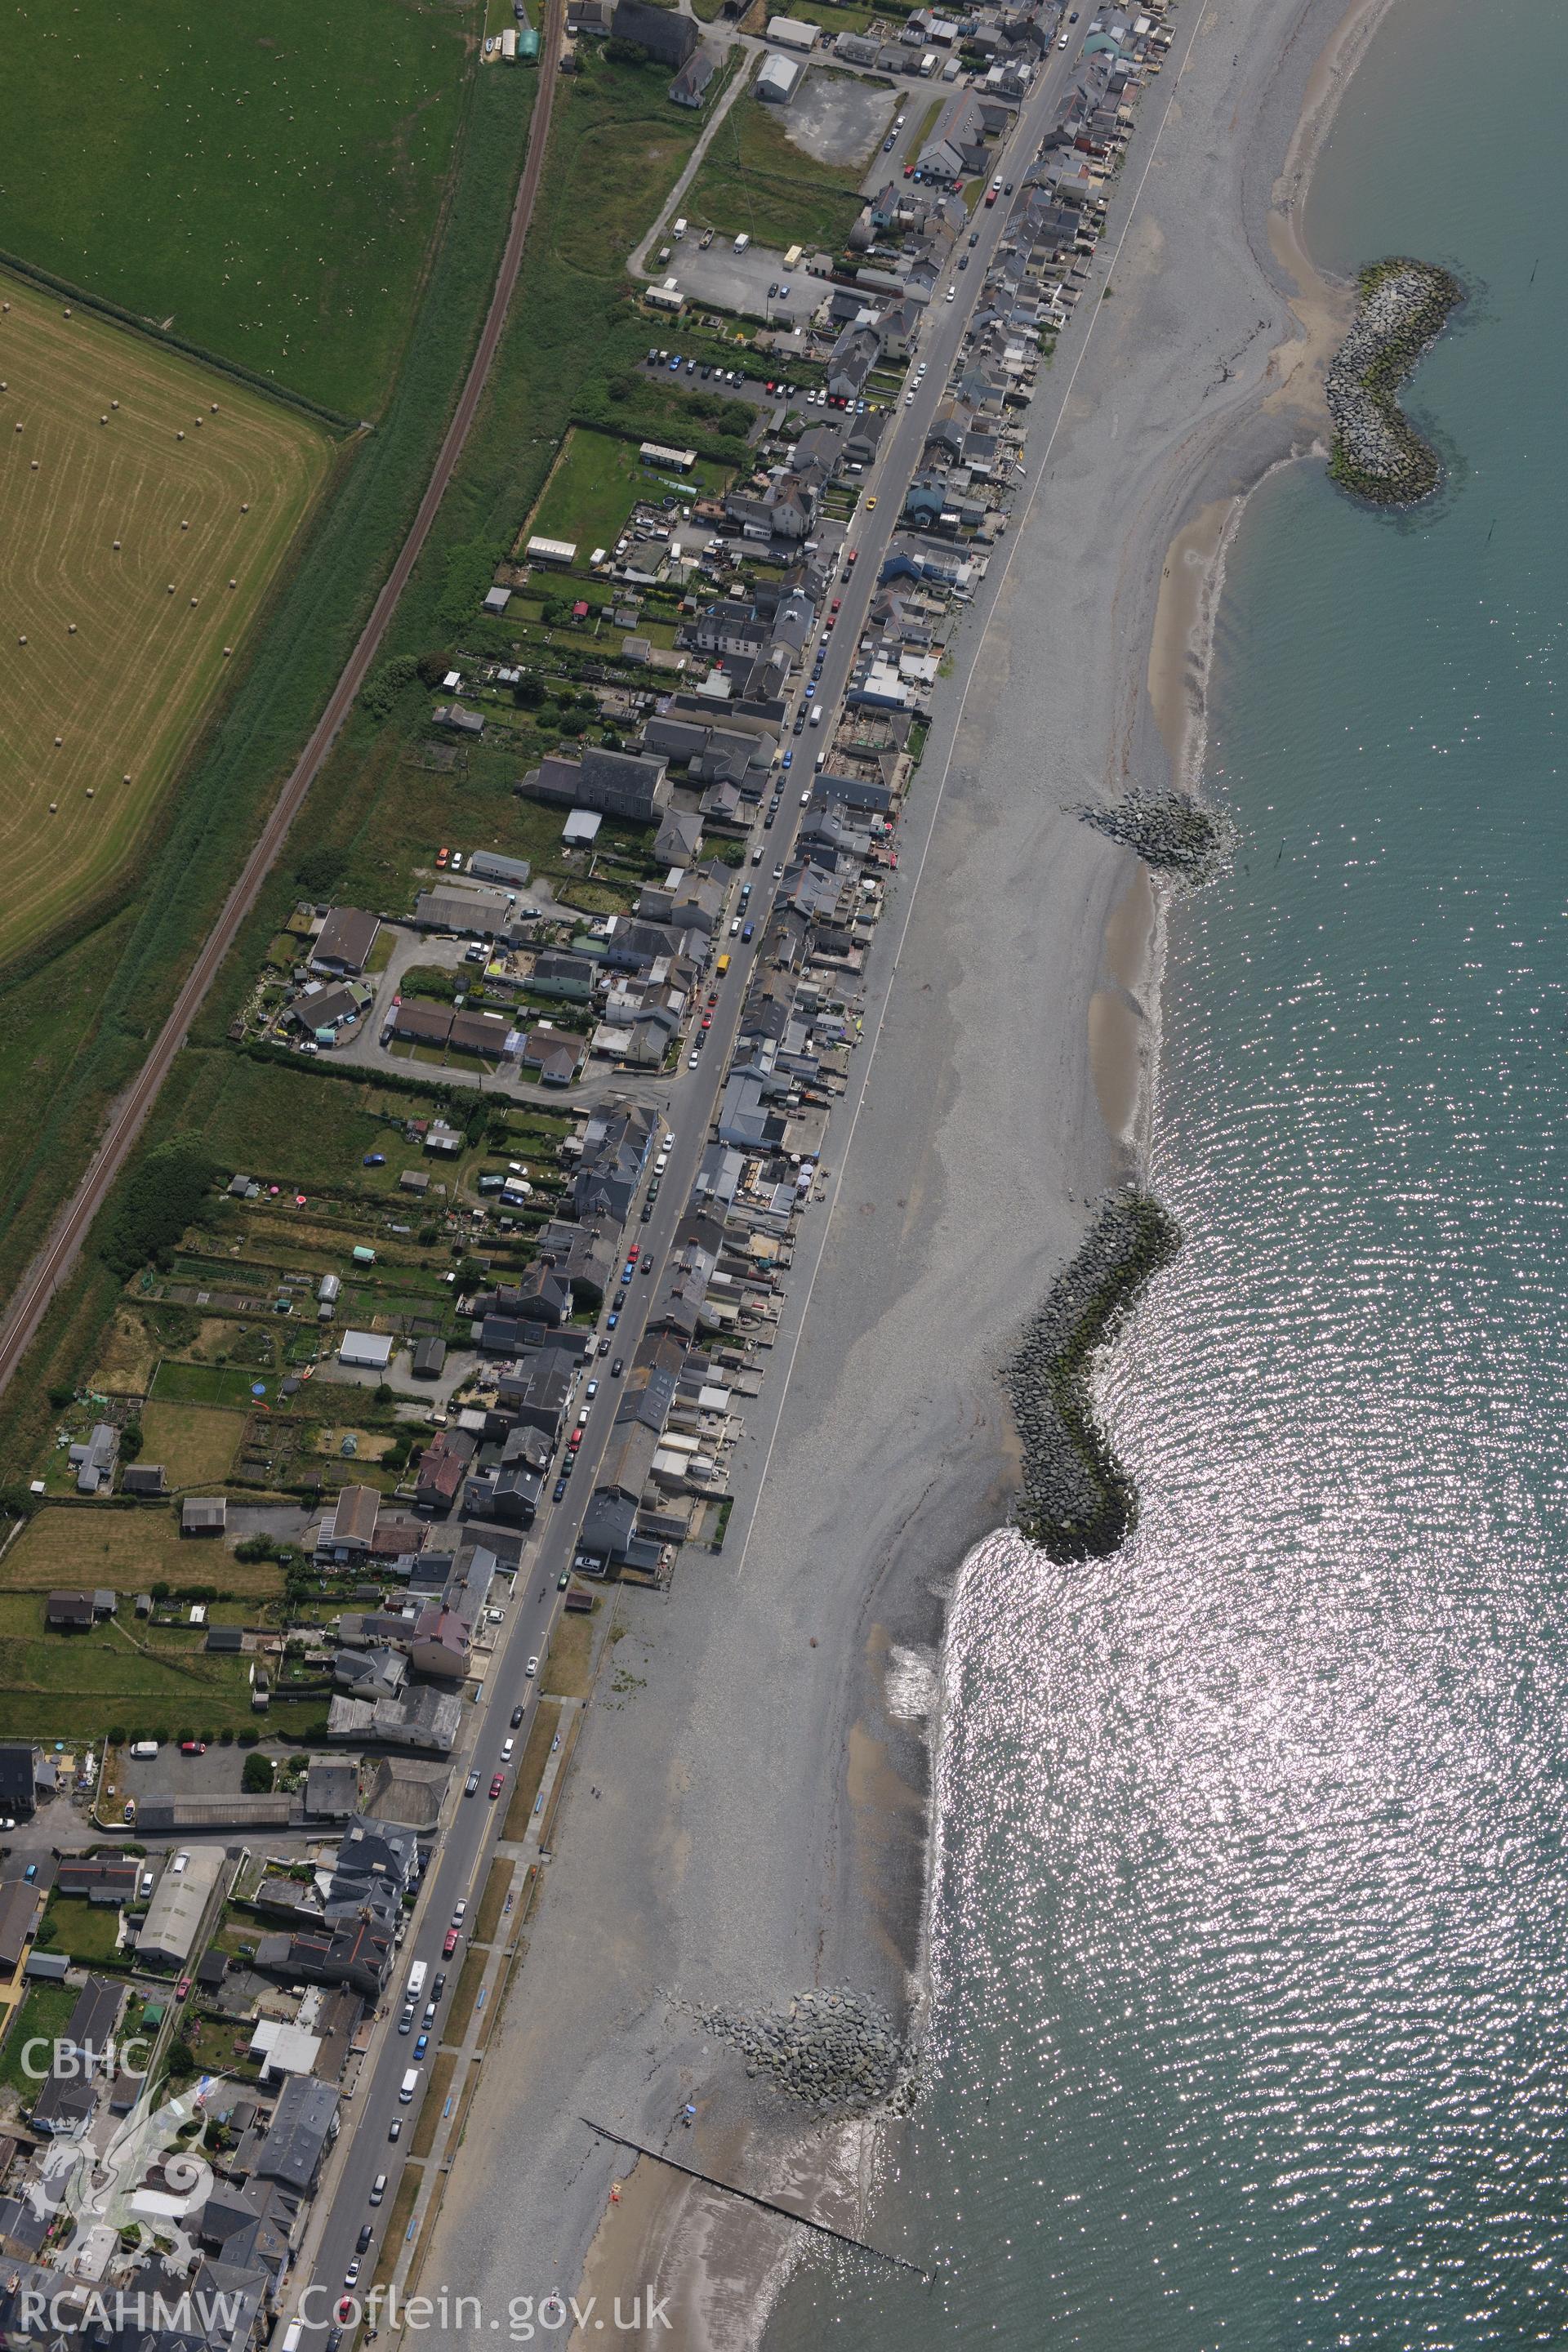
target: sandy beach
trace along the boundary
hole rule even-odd
[[[1158,1036],[1158,909],[1138,863],[1065,812],[1087,795],[1194,774],[1222,550],[1252,484],[1320,435],[1316,370],[1344,310],[1294,246],[1306,173],[1382,1],[1190,0],[1167,68],[1146,93],[1110,206],[1109,298],[1081,306],[1031,415],[1031,495],[963,631],[902,830],[900,874],[872,959],[864,1043],[827,1139],[828,1199],[807,1212],[784,1324],[742,1452],[736,1507],[722,1556],[683,1556],[668,1595],[617,1593],[616,1641],[577,1748],[556,1844],[423,2274],[503,2312],[514,2295],[667,2296],[671,2326],[608,2338],[737,2351],[758,2337],[799,2235],[595,2138],[584,2117],[875,2237],[879,2168],[898,2159],[898,2125],[814,2126],[700,2032],[686,2004],[780,2005],[806,1987],[848,1983],[919,2020],[938,1664],[946,1604],[968,1549],[1007,1515],[1016,1454],[995,1371],[1103,1191],[1137,1167]]]

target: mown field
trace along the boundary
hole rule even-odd
[[[423,491],[492,288],[538,81],[531,73],[493,71],[471,85],[449,211],[414,313],[415,322],[392,401],[374,432],[354,446],[345,476],[316,507],[255,639],[244,676],[196,749],[144,863],[139,860],[122,904],[40,950],[0,984],[0,1285],[16,1280],[90,1150],[107,1103],[138,1068],[181,974],[221,903],[246,847],[337,677]],[[90,1251],[52,1310],[38,1359],[77,1370],[91,1363],[119,1284]],[[0,1402],[0,1467],[32,1455],[40,1437],[53,1374],[24,1374]],[[285,906],[300,887],[285,866],[278,892]],[[247,940],[242,972],[254,973],[258,951]]]
[[[137,851],[221,681],[331,466],[331,445],[325,430],[296,411],[7,276],[0,334],[0,964],[10,961],[89,905]]]
[[[384,403],[449,171],[469,53],[482,12],[424,0],[342,0],[325,11],[304,0],[274,0],[252,16],[135,0],[89,0],[67,12],[42,0],[24,0],[6,13],[5,68],[0,87],[0,247],[349,416],[373,415]]]

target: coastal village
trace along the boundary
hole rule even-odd
[[[225,1046],[235,1073],[307,1066],[344,1085],[342,1136],[270,1135],[198,1174],[177,1240],[126,1281],[114,1328],[146,1382],[58,1398],[54,1442],[3,1554],[35,1729],[0,1748],[0,1817],[12,1862],[1,1888],[0,2327],[24,2339],[23,2297],[65,2291],[91,2341],[119,2345],[100,2302],[130,2284],[208,2297],[216,2318],[138,2342],[243,2352],[278,2325],[328,2219],[340,2144],[384,2036],[403,2037],[411,2137],[500,2009],[501,1923],[524,1915],[620,1586],[663,1590],[723,1552],[745,1421],[765,1396],[797,1251],[841,1146],[835,1119],[864,1030],[867,968],[955,635],[1017,517],[1036,386],[1093,274],[1114,173],[1172,34],[1154,1],[1095,16],[1043,138],[1016,152],[1019,115],[1076,11],[987,8],[837,33],[773,18],[751,105],[795,106],[821,66],[910,86],[923,135],[863,204],[843,249],[764,253],[675,217],[642,278],[647,377],[723,385],[749,412],[744,467],[647,440],[626,460],[613,530],[573,520],[572,451],[426,694],[422,759],[445,782],[479,756],[513,761],[514,836],[432,839],[380,907],[304,895],[268,950]],[[402,1958],[444,1828],[488,1784],[501,1842],[473,1916],[458,1904],[434,1973]],[[670,103],[701,105],[715,67],[692,19],[624,0],[570,0],[570,39],[631,42],[671,67]],[[574,1646],[530,1659],[518,1703],[490,1678],[550,1528],[573,1527],[562,1613]],[[168,2146],[131,2162],[112,2212],[81,2211],[58,2194],[62,2145],[111,2160],[125,2118],[149,2103],[172,2117]],[[931,321],[973,295],[913,468],[891,479],[884,446],[928,375]],[[701,1149],[668,1241],[645,1246],[679,1142],[672,1085],[709,1078]],[[106,1659],[103,1710],[89,1734],[38,1709],[67,1657]],[[411,2203],[362,2216],[345,2289],[390,2276]],[[862,611],[841,693],[820,690],[850,593]],[[169,2151],[200,2139],[205,2195],[184,2198]],[[501,1769],[478,1765],[479,1727],[510,1708]],[[858,529],[880,499],[898,526],[868,557]],[[726,247],[761,299],[721,302]],[[973,283],[965,274],[990,214],[1005,224]],[[37,2042],[55,2054],[38,2080],[20,2054]]]

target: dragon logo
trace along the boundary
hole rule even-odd
[[[41,2179],[30,2187],[27,2200],[36,2216],[52,2224],[65,2223],[52,2252],[59,2267],[100,2276],[121,2231],[139,2227],[144,2248],[155,2238],[171,2267],[190,2270],[201,2259],[195,2232],[213,2184],[213,2168],[203,2152],[212,2109],[224,2105],[225,2078],[205,2075],[185,2090],[156,2105],[146,2081],[129,2116],[112,2119],[110,2136],[101,2149],[94,2146],[91,2131],[80,2140],[55,2140],[45,2156]]]

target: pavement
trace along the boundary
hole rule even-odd
[[[786,1408],[797,1414],[811,1392],[809,1373],[798,1388],[789,1379],[835,1213],[840,1202],[864,1085],[864,1063],[854,1065],[850,1092],[836,1110],[827,1140],[833,1171],[826,1181],[826,1204],[810,1208],[786,1296],[784,1319],[761,1399],[748,1407],[746,1436],[733,1482],[738,1497],[722,1563],[710,1566],[684,1558],[677,1576],[683,1589],[679,1613],[688,1620],[694,1602],[701,1612],[702,1631],[680,1671],[681,1707],[668,1726],[670,1738],[683,1743],[715,1697],[692,1677],[710,1647],[730,1700],[744,1690],[755,1723],[759,1757],[776,1753],[771,1732],[782,1707],[793,1715],[800,1694],[779,1685],[756,1686],[753,1666],[734,1653],[750,1613],[737,1607],[737,1579],[746,1572],[748,1523],[764,1480]],[[884,551],[897,523],[902,484],[913,472],[950,367],[960,349],[970,303],[933,305],[922,350],[930,369],[912,408],[900,410],[846,536],[859,556],[847,582],[835,588],[842,611],[827,646],[817,697],[830,710],[841,698]],[[530,1537],[516,1582],[521,1602],[504,1629],[481,1701],[473,1710],[461,1759],[489,1775],[510,1708],[530,1688],[520,1677],[521,1662],[531,1653],[543,1653],[559,1602],[555,1581],[573,1558],[578,1527],[612,1423],[613,1389],[592,1415],[568,1495],[561,1507],[550,1509]],[[616,1351],[630,1356],[642,1333],[656,1267],[662,1262],[689,1192],[731,1054],[748,979],[766,926],[758,919],[754,941],[725,940],[731,969],[718,987],[714,1025],[696,1072],[684,1066],[668,1083],[666,1118],[674,1137],[669,1163],[652,1222],[643,1227],[635,1205],[629,1231],[643,1242],[639,1270],[613,1339]],[[402,2108],[396,2091],[406,2064],[408,2044],[397,2035],[391,2000],[376,2048],[356,2090],[354,2126],[339,2142],[330,2179],[320,2197],[310,2245],[296,2273],[301,2282],[312,2276],[332,2285],[343,2275],[377,2171],[392,2173],[387,2202],[395,2195],[397,2168],[419,2102]],[[498,1846],[498,1807],[458,1796],[450,1801],[414,1931],[401,1958],[404,1971],[415,1958],[440,1966],[440,1942],[458,1899],[472,1902],[482,1893],[490,1860]],[[566,2162],[563,2135],[574,2132],[578,2087],[575,2073],[562,2075],[566,2047],[579,2047],[574,2033],[547,2053],[530,2037],[511,2061],[538,2138],[515,2153],[531,2180],[529,2210],[538,2218],[541,2163],[554,2170]],[[505,2252],[506,2231],[496,2237],[491,2189],[511,2171],[500,2147],[488,2142],[489,2160],[469,2152],[464,2159],[465,2200],[453,2220],[454,2261],[447,2275],[465,2279],[489,2272],[499,2258],[509,2279],[516,2284],[516,2262]],[[901,920],[907,921],[911,871],[922,861],[938,810],[928,796],[923,810],[906,821],[902,876],[877,936],[867,1006],[867,1034],[880,1024],[897,968],[896,940]],[[616,1742],[607,1714],[592,1708],[586,1720],[595,1782],[605,1782],[607,1804],[588,1809],[595,1826],[614,1824],[629,1794],[626,1778],[613,1758]],[[660,1916],[663,1906],[657,1885],[667,1854],[655,1834],[616,1887],[616,1908],[624,1917],[647,1920]],[[795,1628],[785,1645],[796,1658],[805,1654],[808,1630],[819,1614],[800,1578],[799,1543],[788,1574],[777,1559],[769,1563],[773,1594]],[[800,821],[800,793],[810,777],[811,744],[826,739],[826,728],[791,740],[798,753],[798,787],[785,792],[778,823],[769,838],[773,859],[786,864]],[[790,1739],[789,1801],[806,1803],[820,1817],[836,1810],[814,1801],[826,1796],[826,1775],[837,1776],[839,1759],[829,1742],[814,1748],[805,1787],[801,1784],[798,1738]],[[625,1933],[616,1936],[605,1926],[615,1948],[591,1956],[576,1946],[575,1966],[584,1969],[596,2003],[605,1992],[605,1964],[610,1967],[612,2009],[618,2012],[626,2000]],[[1031,152],[1056,98],[1068,60],[1047,76],[1026,115],[1011,153],[1016,162]],[[831,1559],[836,1546],[809,1495],[796,1490],[799,1463],[792,1467],[792,1503],[799,1528],[815,1530],[810,1559]],[[965,285],[971,297],[979,295],[981,270],[1005,227],[1005,207],[980,215],[981,245]],[[863,1283],[842,1259],[842,1227],[836,1276],[838,1297],[830,1339],[841,1343],[844,1302],[854,1297],[864,1314]],[[713,1852],[693,1859],[706,1885],[715,1885],[733,1853],[733,1832],[716,1835]],[[620,1605],[633,1619],[658,1624],[671,1605],[658,1597],[624,1592]],[[923,773],[939,773],[951,741],[956,713],[934,728]],[[752,914],[761,918],[773,888],[766,864],[758,874]],[[659,2068],[659,2096],[674,2100],[679,2064]],[[576,2274],[567,2255],[548,2278],[566,2290]],[[410,2120],[397,2147],[387,2142],[387,2127],[399,2113]],[[480,2212],[489,2216],[489,2249],[475,2239],[472,2224]],[[820,1663],[836,1676],[845,1671],[844,1647],[835,1644],[836,1655]],[[906,1100],[919,1097],[922,1083],[918,1072],[905,1073]],[[631,1644],[616,1653],[633,1676],[640,1670]],[[707,1596],[715,1584],[723,1602],[716,1615]],[[694,1925],[712,1916],[701,1901],[692,1912]],[[552,1899],[547,1909],[552,1930],[563,1917]],[[770,1585],[766,1578],[752,1583],[751,1595],[766,1594]],[[479,2124],[476,2110],[466,2137],[472,2143]],[[564,1860],[558,1857],[550,1869],[558,1876]],[[584,2244],[578,2241],[574,2254],[580,2265]],[[777,1642],[769,1640],[769,1656],[777,1654]],[[312,2344],[325,2327],[308,2331]],[[805,1402],[807,1416],[816,1425],[816,1412]],[[894,1476],[889,1490],[904,1492]],[[497,2283],[500,2309],[507,2300]],[[646,1979],[638,1999],[648,1998]]]

